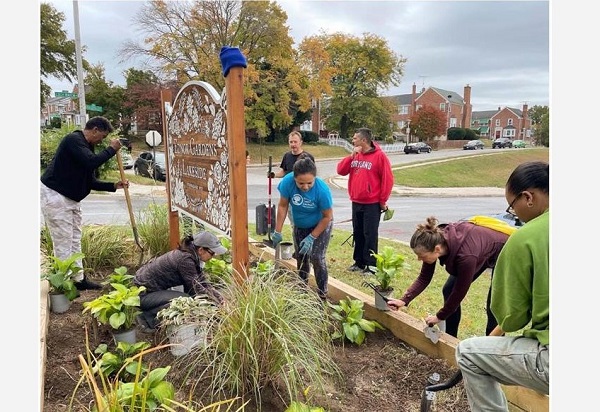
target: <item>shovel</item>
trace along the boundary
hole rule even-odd
[[[130,219],[136,245],[140,248],[141,253],[140,258],[139,265],[141,265],[143,258],[144,254],[144,250],[139,240],[138,230],[136,225],[131,202],[128,186],[124,186],[124,191]],[[120,149],[116,152],[117,161],[120,173],[121,181],[125,182],[126,180]]]
[[[272,156],[269,156],[268,177],[268,196],[267,219],[267,239],[263,239],[263,243],[267,246],[274,247],[274,244],[271,238],[271,234],[274,226],[272,221],[273,217],[271,211],[272,213],[272,179],[271,175],[272,171]]]

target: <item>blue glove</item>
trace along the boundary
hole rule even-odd
[[[300,243],[300,247],[299,254],[306,255],[310,255],[312,251],[314,240],[317,239],[310,234],[304,238]]]
[[[280,232],[274,231],[271,236],[271,239],[273,243],[274,248],[276,248],[278,244],[282,241],[282,235]]]

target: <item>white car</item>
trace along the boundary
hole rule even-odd
[[[123,163],[124,170],[125,169],[132,169],[134,165],[134,160],[131,154],[125,151],[121,151],[121,156]]]

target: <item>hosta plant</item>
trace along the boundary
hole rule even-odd
[[[75,286],[72,276],[78,273],[82,270],[78,263],[84,257],[84,253],[76,253],[63,260],[51,255],[48,257],[51,262],[41,275],[41,280],[47,280],[50,286],[49,293],[54,294],[64,294],[69,300],[73,300],[78,296],[78,292]]]
[[[327,304],[331,310],[330,316],[338,323],[335,326],[335,331],[332,335],[332,339],[346,339],[353,343],[360,345],[364,342],[366,336],[366,332],[374,332],[376,328],[384,331],[384,327],[376,321],[372,320],[363,319],[364,311],[364,303],[362,300],[347,298],[340,300],[338,304],[334,304],[328,301]]]

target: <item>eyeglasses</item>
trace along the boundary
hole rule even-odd
[[[208,248],[204,248],[205,251],[211,255],[211,257],[215,255],[215,252]]]
[[[515,217],[517,217],[517,216],[513,208],[513,206],[514,204],[523,193],[524,192],[521,192],[516,195],[516,196],[506,209],[506,213],[507,213]]]

